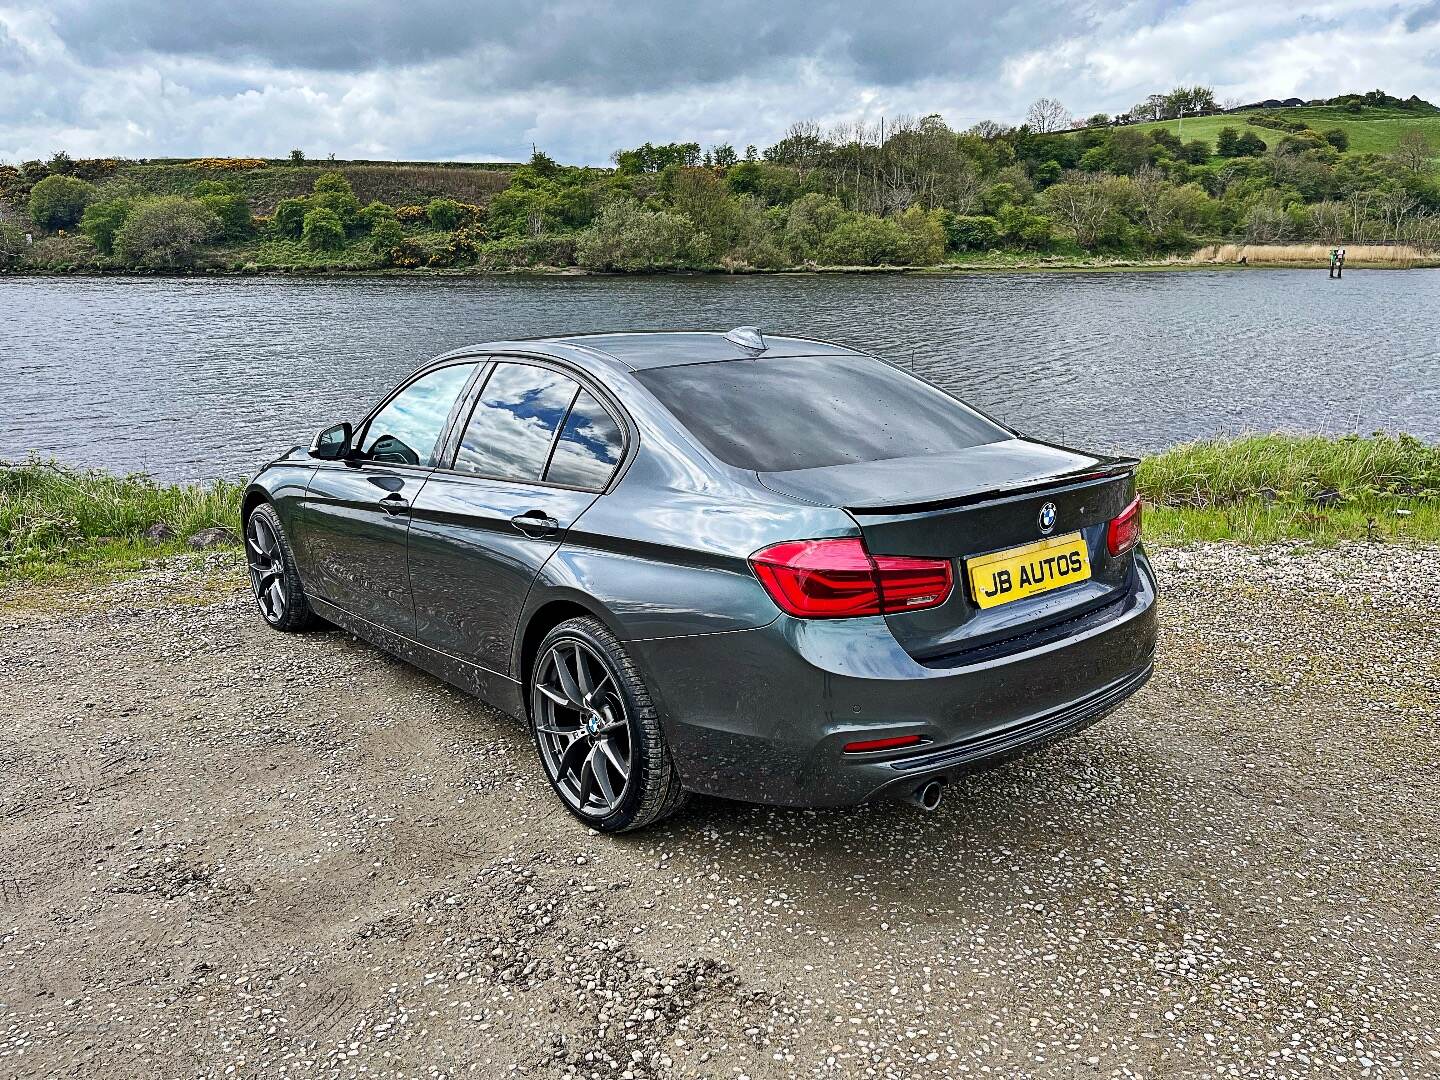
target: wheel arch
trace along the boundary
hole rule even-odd
[[[256,484],[252,484],[247,488],[242,497],[240,512],[240,519],[242,528],[256,508],[263,503],[273,502],[269,492],[264,488]]]
[[[528,694],[524,688],[528,686],[531,671],[540,643],[551,630],[569,619],[588,617],[598,620],[618,638],[623,639],[614,622],[593,600],[580,594],[566,593],[543,600],[524,621],[518,637],[517,660],[515,668],[528,715],[529,705]]]

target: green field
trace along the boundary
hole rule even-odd
[[[1359,114],[1347,112],[1340,106],[1318,106],[1262,110],[1132,125],[1142,132],[1166,127],[1184,140],[1203,139],[1213,147],[1219,131],[1226,126],[1242,131],[1250,130],[1271,146],[1287,134],[1277,129],[1248,123],[1249,116],[1270,114],[1286,120],[1305,124],[1319,132],[1335,129],[1343,130],[1350,140],[1349,153],[1387,153],[1395,147],[1403,131],[1414,127],[1425,131],[1435,145],[1440,145],[1440,113],[1427,114],[1389,108],[1368,107]]]

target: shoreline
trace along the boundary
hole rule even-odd
[[[233,278],[238,277],[455,278],[510,276],[566,277],[753,276],[839,276],[904,275],[937,276],[1006,273],[1190,272],[1199,271],[1294,270],[1329,271],[1324,261],[1297,260],[1293,254],[1266,259],[1262,245],[1246,245],[1246,262],[1178,256],[1151,257],[1050,255],[959,258],[944,263],[908,265],[806,265],[777,268],[709,266],[693,266],[636,270],[592,270],[573,265],[491,266],[404,267],[348,264],[308,265],[244,262],[204,266],[163,268],[104,266],[78,266],[71,268],[0,267],[0,278]],[[1397,262],[1355,258],[1347,263],[1345,270],[1419,270],[1440,268],[1440,253]],[[1273,245],[1277,251],[1289,250],[1289,245]],[[1216,245],[1203,245],[1197,252]]]

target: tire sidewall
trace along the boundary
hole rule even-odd
[[[613,655],[614,644],[595,633],[590,624],[596,620],[577,618],[560,624],[549,632],[538,647],[524,691],[527,717],[541,770],[558,799],[571,814],[589,826],[603,832],[622,831],[634,817],[643,796],[643,763],[638,759],[643,750],[643,734],[639,729],[641,711],[648,705],[648,692],[642,683],[638,691],[646,696],[646,703],[640,700],[629,676]],[[554,645],[565,640],[577,640],[594,650],[602,659],[608,673],[623,697],[631,747],[630,778],[620,805],[608,817],[598,818],[584,815],[565,798],[545,763],[533,707],[533,684],[542,659]]]
[[[268,502],[263,502],[254,508],[243,523],[242,540],[248,545],[250,524],[257,516],[261,516],[274,533],[283,561],[282,581],[286,596],[285,615],[278,621],[273,621],[267,617],[252,584],[251,593],[263,622],[272,628],[284,632],[305,628],[311,621],[309,606],[299,578],[294,554],[286,531],[274,506]],[[247,545],[246,556],[248,564],[249,554]]]

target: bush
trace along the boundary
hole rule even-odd
[[[243,196],[236,194],[218,193],[202,195],[200,199],[216,216],[221,224],[221,236],[228,241],[239,241],[249,236],[253,228],[253,219],[249,205]]]
[[[303,241],[308,248],[318,251],[335,251],[343,248],[345,239],[345,230],[340,218],[333,210],[318,206],[309,210],[305,215],[303,221]]]
[[[17,264],[25,254],[27,249],[24,230],[17,226],[0,220],[0,266],[9,266]]]
[[[1343,129],[1335,128],[1323,132],[1323,136],[1324,140],[1337,150],[1343,152],[1348,151],[1350,143],[1348,135]]]
[[[365,229],[372,231],[379,224],[386,221],[399,222],[394,208],[380,201],[373,201],[361,208],[357,216],[359,224]]]
[[[30,193],[28,208],[31,221],[41,230],[50,231],[71,228],[80,221],[86,206],[94,196],[95,190],[92,185],[69,176],[59,174],[45,177],[35,184]]]
[[[329,171],[320,175],[314,183],[312,196],[308,200],[308,207],[328,210],[335,214],[344,229],[348,230],[359,225],[360,204],[354,193],[348,180],[339,172]]]
[[[819,242],[818,260],[832,266],[890,266],[908,263],[909,239],[896,221],[868,213],[854,213],[843,220]]]
[[[113,198],[90,204],[85,210],[80,223],[81,229],[100,252],[108,256],[113,253],[115,235],[123,225],[133,209],[132,200],[124,198]]]
[[[1001,239],[999,225],[994,217],[983,215],[971,216],[950,214],[942,219],[948,249],[957,252],[980,252],[992,250],[998,247]]]
[[[579,265],[593,269],[642,270],[670,269],[697,264],[697,251],[703,251],[709,244],[708,236],[697,231],[692,221],[683,215],[645,209],[631,199],[619,199],[604,208],[592,225],[581,233],[577,242],[576,257]]]
[[[1237,145],[1239,137],[1239,131],[1232,127],[1226,126],[1219,131],[1216,141],[1216,154],[1221,157],[1227,158],[1239,156]]]
[[[222,226],[213,211],[201,201],[181,196],[163,196],[136,204],[114,237],[113,246],[118,259],[128,265],[161,268],[177,268],[193,265],[202,246],[219,235]]]
[[[536,237],[510,237],[486,242],[479,251],[479,264],[492,269],[544,266],[555,267],[572,266],[576,264],[577,250],[576,235],[548,234]]]
[[[462,204],[455,200],[447,198],[435,198],[430,201],[426,208],[426,217],[433,228],[444,231],[452,231],[460,227],[467,215]]]
[[[281,200],[277,205],[271,220],[271,230],[278,235],[298,239],[302,236],[305,216],[309,208],[308,200],[304,198],[290,198]]]
[[[22,262],[27,268],[62,272],[91,269],[100,266],[99,253],[88,237],[80,233],[63,233],[38,237],[25,251]]]
[[[403,229],[398,221],[392,216],[374,221],[370,227],[370,241],[372,249],[378,253],[386,253],[392,251],[400,245],[403,239]]]

